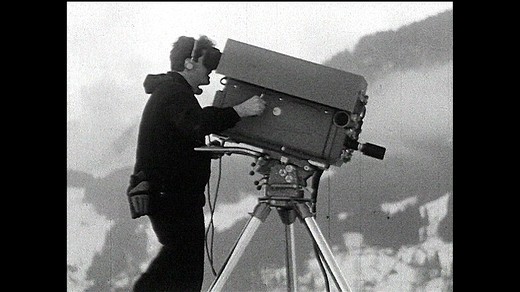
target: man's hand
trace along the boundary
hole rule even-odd
[[[256,116],[260,115],[264,111],[266,104],[266,102],[262,99],[263,95],[259,96],[255,95],[242,103],[233,107],[240,117]]]
[[[149,202],[149,195],[145,194],[142,194],[138,195],[134,195],[129,197],[130,206],[131,210],[131,215],[133,219],[140,217],[144,215],[148,215],[150,213]]]
[[[129,204],[130,205],[131,217],[134,219],[140,217],[144,215],[151,215],[150,204],[150,187],[148,181],[142,181],[137,184],[134,187],[135,181],[132,180],[127,192]]]

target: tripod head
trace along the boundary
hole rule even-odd
[[[251,163],[252,169],[249,174],[253,175],[256,173],[262,174],[263,178],[254,182],[259,191],[265,185],[266,196],[271,197],[303,197],[302,193],[307,184],[307,180],[317,172],[322,172],[328,166],[321,164],[290,157],[280,155],[274,152],[262,152],[242,147],[230,147],[222,146],[212,143],[209,146],[197,147],[195,151],[210,152],[220,154],[239,154],[249,156],[255,158],[255,162]]]
[[[241,147],[227,147],[221,146],[211,142],[209,146],[195,148],[196,151],[202,151],[211,152],[219,154],[239,154],[254,157],[256,162],[250,163],[253,169],[248,173],[251,175],[258,173],[262,175],[262,179],[253,181],[258,191],[264,188],[265,196],[259,198],[259,202],[263,202],[272,207],[277,209],[283,223],[287,225],[291,224],[297,216],[294,207],[295,203],[307,202],[311,203],[312,209],[315,213],[315,206],[319,181],[324,169],[322,165],[314,165],[308,161],[278,155],[274,151],[273,153],[261,152]],[[310,191],[310,198],[305,198],[305,190]],[[307,181],[312,177],[310,188]]]

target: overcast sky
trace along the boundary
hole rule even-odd
[[[89,102],[84,100],[81,90],[85,87],[94,86],[102,80],[124,86],[128,91],[120,93],[122,97],[138,93],[142,95],[142,81],[147,73],[163,73],[169,69],[168,55],[172,44],[180,35],[198,36],[203,34],[207,35],[216,42],[218,48],[222,50],[228,38],[244,42],[306,60],[318,63],[345,49],[351,50],[362,36],[379,31],[397,28],[453,8],[453,2],[225,2],[67,2],[67,12],[68,120],[85,118],[85,108]],[[130,102],[122,111],[135,112],[134,104]],[[143,98],[138,98],[135,102],[142,106]]]

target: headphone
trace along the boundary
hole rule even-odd
[[[193,62],[193,57],[198,46],[198,40],[194,40],[194,42],[191,54],[191,60],[185,63],[185,68],[189,70],[193,69],[194,66],[192,62]]]

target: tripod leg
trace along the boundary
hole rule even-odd
[[[327,267],[332,275],[334,281],[337,287],[341,291],[352,291],[349,284],[343,276],[341,271],[337,263],[334,258],[333,254],[330,248],[316,222],[309,208],[309,206],[304,203],[299,203],[295,205],[299,214],[303,219],[305,224],[309,231],[313,239],[316,243],[325,261]]]
[[[217,276],[212,283],[208,291],[221,291],[224,284],[227,279],[251,240],[255,232],[259,226],[267,217],[270,211],[270,206],[266,203],[259,203],[255,208],[253,213],[251,217],[245,226],[232,249],[226,261]]]
[[[293,292],[297,291],[297,282],[296,263],[294,237],[295,239],[294,232],[294,224],[285,225],[286,243],[286,266],[288,291]]]

